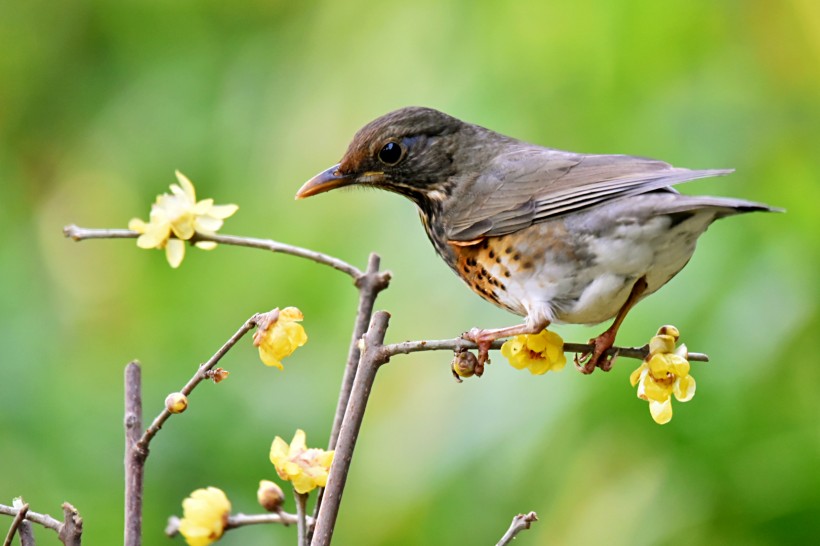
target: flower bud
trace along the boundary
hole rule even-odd
[[[475,355],[469,351],[464,350],[456,352],[452,361],[451,368],[453,374],[457,381],[461,382],[461,378],[467,378],[475,375],[477,363],[477,359]]]
[[[675,326],[671,325],[665,325],[660,327],[656,335],[666,335],[671,336],[676,343],[680,337],[680,332]]]
[[[212,380],[215,384],[220,382],[228,378],[230,372],[220,367],[218,367],[211,370],[207,371],[205,375]]]
[[[649,341],[649,351],[651,355],[662,353],[672,353],[675,349],[675,338],[670,335],[656,335]]]
[[[166,409],[171,413],[176,414],[184,412],[188,406],[188,400],[186,396],[179,392],[175,392],[168,395],[165,400]]]
[[[284,494],[281,488],[274,482],[267,480],[261,480],[257,493],[257,498],[260,505],[269,512],[280,512],[284,500]]]

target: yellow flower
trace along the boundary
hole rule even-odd
[[[307,342],[307,336],[303,327],[299,322],[303,320],[303,314],[298,308],[288,307],[281,310],[276,309],[261,316],[257,321],[258,325],[253,337],[253,344],[258,347],[260,357],[264,364],[283,369],[281,361]]]
[[[274,465],[278,474],[282,479],[290,481],[297,493],[306,493],[318,487],[322,487],[326,485],[329,469],[333,460],[334,452],[315,448],[306,448],[306,438],[303,430],[298,428],[289,446],[279,435],[275,438],[271,446],[270,459]]]
[[[168,262],[174,268],[178,267],[184,257],[185,247],[184,240],[189,240],[197,233],[203,235],[214,235],[216,231],[222,227],[224,220],[236,212],[238,206],[233,204],[225,205],[214,205],[213,199],[196,200],[194,186],[186,176],[176,170],[176,176],[179,183],[170,185],[171,194],[164,193],[158,196],[151,209],[148,223],[138,218],[131,219],[128,228],[141,234],[137,240],[137,246],[147,249],[154,248],[165,249]],[[198,241],[195,246],[207,250],[215,248],[216,243],[209,241]]]
[[[566,364],[566,357],[563,351],[563,339],[557,334],[546,329],[537,334],[518,335],[504,343],[501,348],[501,354],[508,359],[511,365],[517,369],[528,368],[533,375],[539,375],[551,371],[560,371]]]
[[[182,502],[184,515],[179,524],[179,531],[185,538],[189,546],[206,546],[218,540],[222,535],[230,513],[231,505],[224,492],[216,487],[207,487],[209,488],[196,490]]]
[[[694,396],[696,388],[695,379],[689,374],[690,365],[687,359],[688,353],[685,344],[675,349],[676,336],[660,333],[671,327],[664,327],[650,340],[650,353],[639,367],[630,376],[630,381],[633,387],[637,386],[637,396],[643,400],[648,401],[651,417],[659,424],[665,424],[672,419],[672,395],[680,402],[687,402]]]

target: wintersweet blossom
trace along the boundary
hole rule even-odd
[[[180,172],[175,172],[179,184],[170,185],[171,194],[165,193],[158,196],[150,211],[149,223],[134,217],[128,224],[128,228],[141,234],[137,239],[137,245],[144,249],[157,248],[166,250],[166,257],[170,265],[175,268],[181,264],[185,251],[185,240],[191,239],[195,234],[206,235],[213,235],[222,227],[224,220],[234,214],[239,209],[236,204],[215,205],[213,199],[206,199],[197,201],[194,187],[190,180]],[[217,243],[209,241],[197,241],[196,247],[207,250],[215,248]]]
[[[527,368],[534,375],[544,374],[548,371],[560,371],[566,364],[566,357],[563,351],[563,339],[557,334],[546,329],[537,334],[518,335],[504,343],[501,348],[501,354],[508,359],[511,365],[517,369]]]
[[[683,343],[676,349],[675,344],[679,337],[677,329],[670,326],[663,326],[649,343],[650,351],[644,362],[630,376],[630,381],[633,387],[637,386],[637,395],[640,399],[648,401],[651,417],[659,424],[665,424],[672,419],[672,395],[680,402],[687,402],[694,396],[696,388],[695,380],[689,373],[690,367],[687,348]]]
[[[183,502],[183,517],[179,523],[179,531],[185,538],[189,546],[206,546],[218,540],[222,535],[231,510],[231,505],[224,492],[216,487],[209,487],[205,489],[197,489],[187,498]]]
[[[287,307],[281,310],[276,309],[263,315],[258,324],[253,340],[254,345],[258,347],[260,357],[264,364],[283,369],[281,361],[307,342],[307,336],[303,326],[298,323],[304,319],[303,314],[297,307]]]
[[[324,487],[327,481],[329,469],[333,460],[334,451],[327,451],[317,448],[307,448],[305,432],[298,428],[290,444],[286,443],[281,437],[277,436],[273,441],[270,452],[270,460],[274,465],[280,478],[291,482],[296,492],[304,494],[318,487]]]

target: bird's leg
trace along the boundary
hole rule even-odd
[[[614,345],[616,334],[627,314],[638,301],[647,288],[646,276],[642,276],[634,284],[626,301],[619,310],[611,326],[599,336],[588,341],[593,347],[592,353],[585,353],[576,358],[576,367],[583,373],[587,374],[592,373],[598,367],[605,371],[610,371],[613,361],[613,357],[604,357],[604,353]]]
[[[498,339],[518,335],[539,333],[549,325],[549,321],[545,319],[541,319],[534,321],[528,320],[523,324],[503,328],[493,329],[485,329],[473,328],[468,332],[462,334],[462,338],[474,342],[478,347],[478,362],[476,368],[476,375],[479,376],[483,373],[484,364],[489,363],[489,350],[493,342]]]

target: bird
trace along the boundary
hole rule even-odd
[[[477,345],[480,370],[489,360],[489,349],[495,340],[517,335],[538,333],[551,324],[598,324],[615,319],[603,333],[590,340],[590,351],[576,357],[576,364],[583,373],[611,369],[613,354],[607,354],[625,317],[635,304],[670,281],[691,259],[698,239],[716,219],[754,211],[779,211],[769,205],[733,198],[683,195],[672,186],[692,180],[729,174],[733,169],[694,170],[675,167],[663,161],[628,155],[583,154],[534,145],[456,118],[432,108],[413,106],[392,111],[364,125],[354,136],[340,161],[302,184],[295,197],[299,200],[338,188],[352,186],[378,188],[405,196],[417,206],[423,227],[437,254],[478,296],[524,319],[523,323],[495,329],[473,328],[461,336]]]

